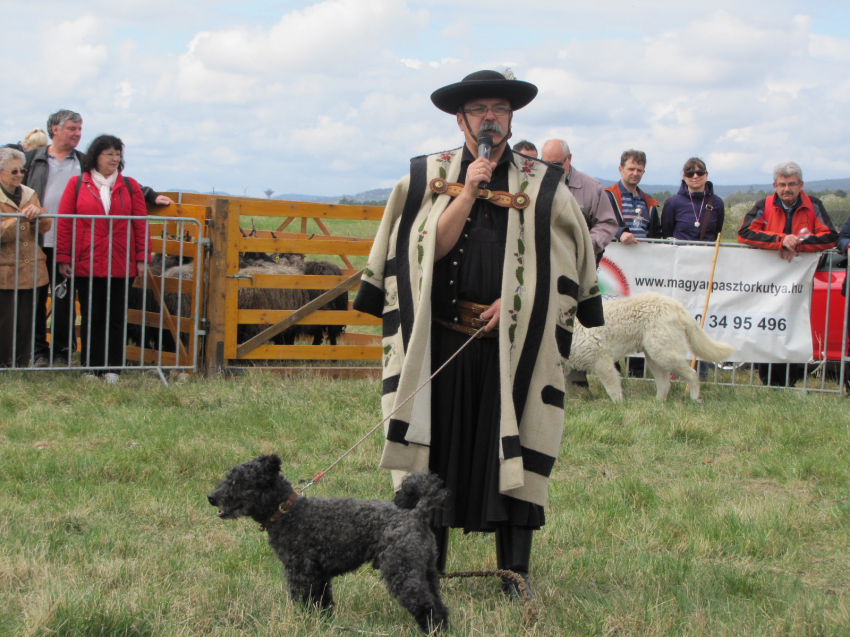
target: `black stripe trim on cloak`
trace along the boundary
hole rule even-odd
[[[535,450],[526,447],[522,447],[523,469],[542,476],[548,478],[553,470],[556,458]]]
[[[502,447],[505,460],[518,457],[522,456],[522,451],[520,439],[519,435],[514,435],[510,436],[506,436],[502,438]]]
[[[569,296],[578,301],[579,293],[579,284],[575,281],[564,275],[558,276],[557,285],[558,294]]]
[[[556,341],[559,353],[563,358],[569,358],[571,351],[571,344],[573,336],[573,332],[559,325],[555,325],[555,333]]]
[[[400,375],[397,375],[383,379],[382,384],[382,395],[386,395],[397,391],[399,385]]]
[[[562,183],[558,172],[547,170],[543,177],[534,208],[536,271],[536,284],[534,301],[529,320],[528,329],[516,371],[513,392],[513,398],[517,422],[521,423],[532,377],[544,334],[548,310],[551,274],[550,252],[551,238],[551,212],[557,187]]]
[[[409,428],[409,423],[391,418],[388,428],[386,438],[388,441],[407,445],[409,444],[406,438],[407,432]]]
[[[541,392],[541,399],[544,404],[556,407],[562,409],[564,408],[565,398],[565,392],[558,389],[550,385],[546,385]]]
[[[384,278],[386,279],[392,277],[397,276],[397,270],[396,266],[397,260],[397,256],[387,260],[385,264],[384,271]]]
[[[360,288],[352,306],[354,310],[362,312],[381,318],[384,305],[384,295],[383,291],[371,283],[365,280],[361,280]]]
[[[427,187],[427,156],[422,156],[411,159],[409,190],[404,206],[397,236],[396,254],[397,285],[399,297],[400,324],[402,332],[404,351],[407,352],[413,328],[414,314],[413,294],[410,281],[410,264],[408,254],[411,228],[422,205],[423,197]]]
[[[584,300],[578,304],[577,312],[576,316],[583,326],[588,328],[597,327],[604,325],[604,318],[602,298],[601,294]]]
[[[400,321],[400,314],[398,308],[382,315],[383,320],[382,331],[383,338],[394,336],[398,332]]]

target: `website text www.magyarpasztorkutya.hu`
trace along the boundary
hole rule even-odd
[[[795,284],[783,285],[773,283],[749,282],[714,281],[711,285],[712,292],[739,292],[777,296],[782,295],[799,294],[803,293],[803,286]],[[708,280],[699,280],[668,278],[636,277],[633,284],[637,287],[678,289],[688,292],[708,290],[709,284]]]

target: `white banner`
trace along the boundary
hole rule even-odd
[[[704,328],[713,339],[733,345],[737,351],[731,360],[746,362],[807,362],[812,358],[813,350],[810,323],[810,306],[813,275],[820,255],[816,253],[799,254],[789,264],[774,251],[731,247],[721,244]],[[704,309],[715,249],[713,245],[700,246],[641,243],[634,245],[612,243],[607,246],[598,272],[604,301],[652,291],[680,300],[699,322]]]

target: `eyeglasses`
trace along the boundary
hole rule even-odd
[[[502,105],[496,105],[491,108],[483,105],[477,105],[467,109],[463,109],[464,113],[472,115],[476,117],[481,117],[486,116],[487,112],[491,110],[496,117],[501,117],[509,115],[512,111],[510,107]]]
[[[707,170],[695,170],[691,171],[685,171],[684,173],[685,177],[690,178],[697,176],[701,177],[706,175],[707,174]]]
[[[563,166],[565,162],[563,161],[550,161],[552,162],[547,162],[553,165],[563,167]]]
[[[17,174],[25,175],[27,171],[27,169],[23,168],[21,169],[17,169],[7,170],[4,172],[8,172],[13,175],[19,175]]]
[[[119,158],[119,160],[122,156],[122,153],[112,153],[104,152],[100,155],[109,158]]]

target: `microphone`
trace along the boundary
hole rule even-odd
[[[493,139],[491,135],[487,133],[482,133],[478,138],[478,157],[483,157],[489,160],[491,151],[493,144]],[[485,181],[483,181],[478,184],[479,189],[487,189],[489,184]]]

